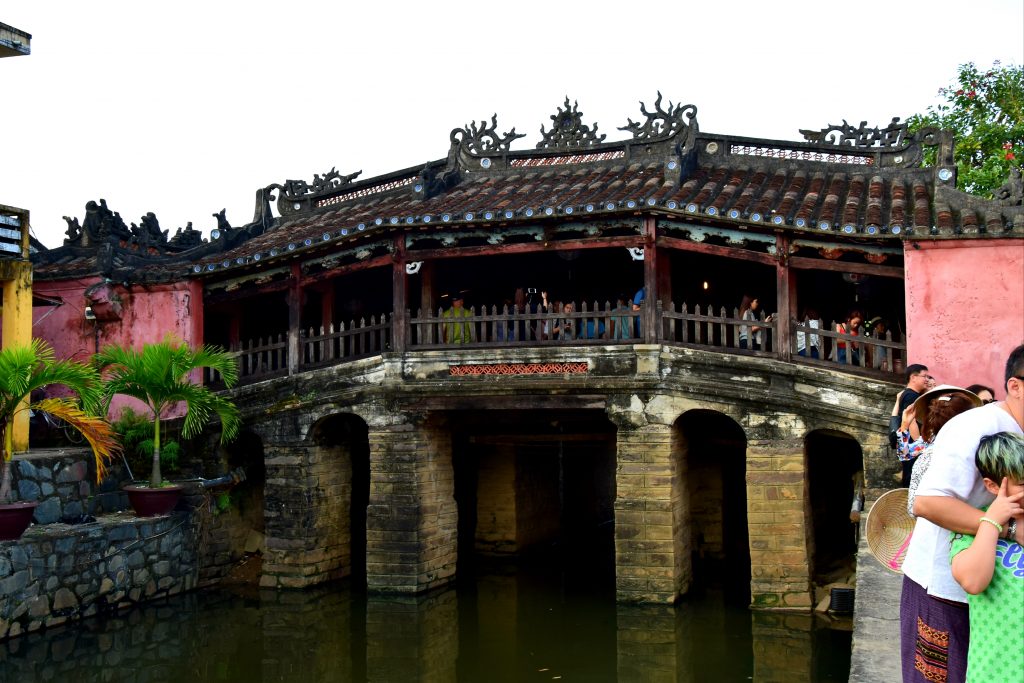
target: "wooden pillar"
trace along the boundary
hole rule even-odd
[[[394,253],[392,279],[393,306],[392,311],[392,351],[401,352],[406,350],[408,343],[408,306],[405,243],[405,235],[396,235],[394,243]]]
[[[437,292],[435,286],[435,261],[429,260],[423,262],[420,270],[421,284],[421,309],[427,317],[435,315],[437,304]],[[420,342],[429,344],[434,342],[434,328],[430,326],[420,326],[417,337]]]
[[[241,347],[241,316],[239,310],[233,310],[230,315],[229,323],[228,338],[229,349],[236,350]]]
[[[658,302],[659,293],[658,288],[658,269],[657,250],[655,245],[656,231],[656,219],[652,217],[646,217],[643,224],[644,256],[644,275],[645,297],[643,308],[641,312],[642,332],[642,339],[644,343],[655,343],[659,337],[659,332],[656,328],[658,320],[656,307]]]
[[[795,293],[795,283],[789,265],[789,254],[790,238],[784,235],[777,233],[776,238],[776,282],[777,300],[775,317],[776,333],[773,342],[773,350],[780,359],[787,361],[791,359],[792,353],[792,322],[796,319],[797,313],[795,309],[796,298]]]
[[[335,303],[335,290],[333,281],[329,281],[323,286],[321,304],[321,324],[325,330],[334,322],[333,316]]]
[[[299,263],[293,263],[291,267],[291,277],[287,297],[289,312],[288,347],[288,375],[296,374],[299,368],[300,354],[301,299],[301,268]]]
[[[0,276],[2,280],[2,342],[4,347],[28,346],[32,339],[32,264],[27,260],[4,261]],[[21,409],[14,415],[13,452],[23,452],[28,450],[29,442],[29,413],[26,409],[30,400],[27,396],[20,404]],[[27,220],[23,224],[24,235],[28,233]]]

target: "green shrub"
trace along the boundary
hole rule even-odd
[[[117,421],[112,424],[114,430],[119,436],[132,473],[138,478],[148,472],[153,455],[154,443],[153,435],[154,431],[153,421],[146,416],[126,407]],[[161,448],[160,459],[161,467],[172,473],[179,471],[179,461],[181,453],[181,446],[177,441],[165,438]]]

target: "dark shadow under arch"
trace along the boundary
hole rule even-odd
[[[720,584],[727,589],[727,596],[741,604],[749,604],[751,579],[745,472],[747,439],[742,429],[730,416],[712,410],[696,409],[685,413],[677,419],[675,426],[679,433],[674,456],[685,470],[686,492],[689,502],[689,538],[696,587]]]
[[[820,586],[836,581],[842,581],[855,571],[857,551],[857,528],[851,521],[850,515],[857,476],[863,477],[863,458],[860,444],[850,435],[835,430],[817,430],[809,433],[805,438],[806,506],[809,568],[812,582]]]
[[[319,455],[324,461],[317,476],[319,488],[330,491],[336,505],[341,527],[347,530],[349,549],[348,568],[343,567],[344,574],[351,576],[353,587],[364,588],[366,575],[367,507],[369,502],[370,482],[368,425],[361,417],[351,414],[336,414],[319,419],[310,430],[310,440],[323,452]]]
[[[459,575],[472,571],[484,558],[491,565],[497,560],[536,561],[550,567],[559,566],[578,583],[591,583],[611,589],[614,585],[615,430],[603,410],[516,410],[467,411],[450,414],[456,501],[458,505]]]

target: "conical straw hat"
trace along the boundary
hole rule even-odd
[[[887,492],[877,499],[869,511],[866,523],[866,538],[870,552],[885,568],[896,573],[902,573],[901,567],[908,548],[916,520],[907,511],[908,489],[898,488]]]

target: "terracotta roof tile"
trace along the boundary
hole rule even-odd
[[[931,214],[928,190],[923,181],[915,179],[912,190],[913,194],[914,210],[913,216],[915,228],[929,228],[931,221]]]

